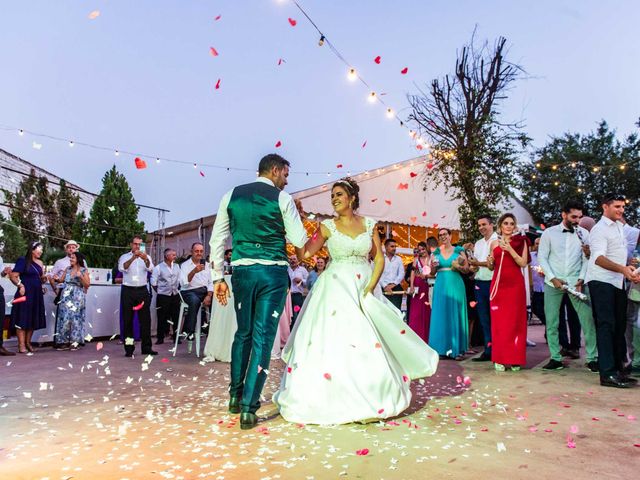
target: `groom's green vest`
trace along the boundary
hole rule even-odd
[[[260,260],[287,261],[284,222],[279,204],[280,189],[262,182],[254,182],[249,184],[239,186],[234,188],[227,208],[233,242],[232,261],[246,258]]]

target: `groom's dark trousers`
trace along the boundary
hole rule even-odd
[[[231,372],[230,395],[240,397],[241,412],[255,413],[260,408],[260,395],[265,382],[270,361],[271,352],[280,318],[284,307],[289,280],[287,266],[254,264],[247,266],[235,266],[232,278],[232,283],[238,329],[235,334],[231,355]]]

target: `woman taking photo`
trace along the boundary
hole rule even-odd
[[[90,285],[90,276],[88,271],[85,267],[85,258],[79,251],[70,255],[70,266],[64,271],[60,277],[54,277],[54,281],[65,284],[62,291],[58,314],[58,319],[56,327],[56,339],[60,350],[77,350],[79,345],[84,343],[85,331],[85,303],[86,291]]]
[[[431,257],[426,242],[419,242],[417,248],[417,254],[412,266],[410,274],[409,287],[410,295],[408,299],[410,303],[409,309],[409,327],[428,344],[431,312],[431,306],[429,302],[429,287],[426,280],[431,272]]]
[[[16,285],[17,289],[12,305],[11,318],[11,325],[17,330],[19,353],[25,354],[34,351],[31,341],[34,330],[46,328],[43,288],[42,284],[47,281],[44,272],[44,265],[40,259],[43,252],[43,245],[38,242],[32,242],[28,248],[25,256],[18,258],[10,276],[12,282]]]
[[[526,236],[515,234],[517,224],[515,216],[511,213],[506,213],[499,218],[497,225],[499,238],[490,244],[490,253],[487,259],[488,267],[494,271],[490,289],[492,356],[496,371],[505,371],[505,365],[511,366],[511,371],[519,371],[526,361],[527,317],[525,283],[522,270],[530,261],[529,250],[528,246],[529,242]]]
[[[451,243],[451,230],[442,227],[437,235],[441,245],[433,253],[432,268],[436,273],[436,280],[434,288],[429,339],[429,343],[441,356],[461,360],[468,347],[468,326],[465,285],[461,273],[468,272],[468,261],[463,247],[454,247]]]
[[[313,269],[309,274],[307,281],[307,287],[308,291],[311,291],[313,284],[317,281],[319,276],[323,273],[326,267],[327,259],[323,257],[318,257],[316,261],[315,267]]]

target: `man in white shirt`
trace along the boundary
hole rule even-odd
[[[387,238],[384,243],[385,253],[385,264],[384,269],[380,278],[379,283],[387,299],[399,310],[401,309],[403,294],[392,294],[392,292],[403,292],[402,281],[404,278],[404,266],[401,258],[396,254],[397,244],[393,238]]]
[[[640,325],[637,320],[640,314],[640,284],[628,284],[627,317],[627,324],[625,333],[627,352],[627,364],[625,368],[625,373],[631,374],[637,376],[640,372]],[[638,260],[640,249],[640,229],[632,226],[627,223],[624,215],[622,220],[624,224],[623,231],[627,245],[628,259],[628,263],[632,264],[636,267],[640,267]]]
[[[300,264],[296,255],[291,255],[289,258],[289,267],[288,272],[291,283],[291,299],[293,311],[291,326],[293,328],[299,312],[304,302],[304,294],[308,278],[308,272],[306,268]]]
[[[577,314],[585,339],[587,367],[593,372],[598,372],[596,334],[591,309],[587,303],[573,295],[568,294],[563,288],[567,286],[581,292],[583,288],[588,262],[582,246],[589,243],[589,232],[578,225],[582,216],[583,206],[575,201],[569,201],[564,206],[561,214],[563,222],[545,230],[542,235],[538,253],[538,261],[545,275],[544,298],[544,308],[546,320],[546,336],[551,358],[542,369],[549,370],[559,370],[564,368],[559,338],[559,318],[563,300],[566,294]]]
[[[625,196],[618,194],[610,194],[604,197],[602,204],[603,216],[590,232],[590,256],[586,279],[591,296],[593,316],[595,320],[598,350],[600,378],[600,385],[621,388],[629,388],[638,381],[627,376],[623,371],[626,354],[625,336],[627,299],[624,284],[625,278],[635,283],[640,282],[640,277],[634,274],[635,267],[627,265],[627,248],[621,220],[625,206]]]
[[[141,349],[143,355],[157,355],[157,352],[152,350],[152,344],[150,326],[150,306],[151,296],[147,287],[148,275],[153,269],[153,264],[150,257],[140,248],[144,240],[139,236],[134,236],[131,243],[131,251],[122,255],[118,260],[118,270],[123,273],[121,292],[121,300],[122,316],[124,327],[124,348],[126,357],[132,357],[135,349],[134,339],[133,318],[134,307],[138,312],[138,316],[140,327]]]
[[[193,340],[197,317],[201,304],[208,308],[211,304],[213,293],[213,286],[210,266],[206,262],[204,258],[204,244],[197,242],[191,246],[191,257],[181,264],[180,273],[181,294],[188,307],[184,322],[183,333],[189,341]]]
[[[180,268],[175,262],[177,254],[175,250],[168,248],[164,250],[164,261],[154,267],[152,273],[150,282],[152,287],[157,294],[156,300],[157,326],[156,344],[163,344],[165,336],[169,333],[170,325],[172,325],[174,339],[178,321],[180,302],[178,292],[180,285]]]
[[[493,272],[487,268],[487,258],[490,253],[490,246],[493,241],[498,239],[498,235],[494,230],[493,218],[489,215],[483,215],[477,218],[478,228],[482,238],[475,243],[474,248],[473,258],[469,260],[472,271],[475,272],[474,280],[475,286],[476,309],[483,333],[485,347],[483,353],[472,360],[477,362],[486,361],[491,361],[491,329],[490,288]]]

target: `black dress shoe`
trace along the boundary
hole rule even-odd
[[[2,346],[0,346],[0,356],[13,356],[17,355],[15,353],[8,350]],[[0,332],[0,336],[2,333],[3,332]]]
[[[601,377],[600,382],[601,386],[613,387],[618,388],[630,388],[632,385],[632,383],[627,382],[615,375],[611,375],[606,377]]]
[[[125,351],[125,356],[130,358],[133,357],[133,351],[127,351],[126,353]]]
[[[240,413],[240,397],[232,396],[231,396],[229,401],[228,410],[230,413],[234,413],[235,414]]]
[[[620,379],[625,382],[634,385],[638,383],[638,379],[634,378],[622,373],[621,373],[618,375],[619,379]]]
[[[564,365],[562,362],[552,359],[550,359],[550,360],[546,365],[542,367],[544,371],[545,370],[560,370],[566,367]]]
[[[472,359],[473,362],[487,362],[491,361],[491,357],[487,355],[481,354],[481,355]]]
[[[258,419],[256,414],[248,412],[243,412],[240,416],[240,427],[242,430],[246,430],[254,428],[258,424]]]
[[[144,355],[158,355],[158,351],[148,350],[146,351],[145,351],[140,352]]]
[[[598,373],[599,371],[598,361],[592,361],[590,363],[589,361],[586,365],[589,370],[594,373]]]

